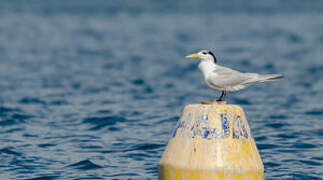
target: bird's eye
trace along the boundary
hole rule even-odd
[[[202,52],[202,54],[206,55],[207,53],[206,52]]]

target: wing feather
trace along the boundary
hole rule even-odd
[[[233,90],[235,86],[241,85],[250,78],[250,76],[244,73],[239,72],[229,68],[223,67],[219,67],[215,70],[214,70],[212,74],[211,74],[207,77],[207,81],[215,85],[216,86],[226,89],[227,88],[233,88]]]
[[[238,71],[225,67],[221,66],[217,66],[215,70],[207,76],[206,81],[208,84],[217,89],[225,90],[230,91],[235,91],[240,90],[250,85],[255,83],[259,83],[268,81],[272,81],[278,79],[283,78],[283,75],[279,74],[272,74],[262,75],[255,73],[242,73]]]

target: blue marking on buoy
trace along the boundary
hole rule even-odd
[[[177,132],[178,128],[183,127],[183,123],[181,122],[177,123],[177,124],[173,132],[172,137],[175,137]]]
[[[224,134],[225,137],[228,137],[230,133],[230,127],[229,123],[227,119],[227,114],[222,114],[220,115],[221,117],[222,127]]]
[[[244,125],[242,127],[243,135],[247,140],[248,138],[248,134]]]
[[[210,132],[208,129],[205,129],[203,137],[206,139],[206,137],[207,139]]]
[[[235,130],[233,130],[232,135],[233,138],[235,139],[239,139],[239,134],[237,134],[236,135]]]
[[[241,137],[245,137],[246,139],[248,138],[248,134],[244,125],[241,121],[241,117],[240,116],[236,116],[235,119],[234,124],[238,124],[238,127],[241,127],[241,129],[238,129],[238,132],[237,129],[235,128],[236,126],[234,125],[233,127],[232,138],[239,139]]]

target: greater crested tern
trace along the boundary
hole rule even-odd
[[[202,104],[212,104],[218,102],[225,102],[226,92],[229,91],[238,91],[243,89],[250,85],[255,83],[259,83],[276,80],[284,77],[282,74],[269,74],[263,75],[255,73],[244,73],[216,64],[217,60],[214,54],[211,51],[205,50],[200,51],[200,52],[186,56],[186,58],[197,58],[201,59],[198,68],[202,71],[205,82],[207,83],[209,87],[222,91],[221,96],[217,99],[209,101],[203,101]]]

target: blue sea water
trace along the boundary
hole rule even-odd
[[[281,81],[256,85],[242,91],[228,94],[227,102],[241,105],[245,110],[250,127],[264,164],[266,179],[323,179],[323,2],[314,0],[276,1],[192,1],[104,1],[98,0],[90,1],[80,0],[62,1],[24,0],[16,1],[2,0],[0,4],[0,179],[35,179],[39,180],[80,179],[157,179],[157,165],[175,125],[185,105],[211,99],[221,94],[207,87],[197,67],[197,61],[185,59],[186,55],[204,49],[210,49],[216,54],[219,64],[246,72],[269,73],[284,73],[285,79]]]

